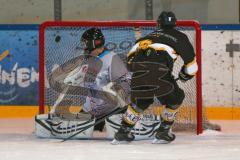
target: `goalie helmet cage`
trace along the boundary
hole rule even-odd
[[[106,43],[111,47],[116,47],[116,43],[113,42],[119,41],[118,35],[129,42],[124,44],[122,43],[119,45],[133,45],[135,40],[141,37],[154,30],[156,26],[156,21],[75,21],[53,21],[51,22],[45,22],[40,25],[39,42],[40,51],[39,56],[39,114],[43,114],[45,112],[47,104],[46,102],[46,98],[55,99],[51,97],[47,97],[49,93],[45,91],[46,87],[46,81],[48,74],[46,70],[50,70],[46,66],[54,61],[58,61],[59,58],[66,60],[70,51],[62,50],[63,53],[59,53],[59,47],[63,47],[67,45],[56,45],[60,40],[64,43],[68,43],[67,46],[78,50],[80,47],[68,45],[70,40],[64,42],[64,36],[72,36],[78,37],[78,41],[80,41],[80,37],[83,32],[86,28],[93,27],[98,27],[102,29],[106,39]],[[202,133],[203,127],[203,117],[207,117],[202,115],[202,101],[201,60],[201,28],[199,23],[193,20],[187,21],[177,21],[177,27],[179,27],[181,31],[191,32],[188,36],[191,40],[196,52],[196,58],[199,68],[196,78],[194,78],[193,82],[185,88],[183,87],[184,90],[191,90],[191,92],[186,94],[186,96],[194,96],[187,99],[191,101],[189,112],[192,115],[187,114],[183,116],[187,119],[193,117],[196,119],[194,123],[196,132],[198,134]],[[64,55],[60,55],[51,62],[51,60],[47,60],[48,57],[56,54],[66,54]],[[61,33],[61,31],[68,30],[72,29],[77,31],[65,33]],[[131,47],[128,46],[127,50],[123,51],[126,55]],[[123,30],[130,30],[125,35]],[[51,35],[54,39],[52,37],[52,42],[48,40]],[[113,39],[109,38],[109,34],[114,37]],[[134,37],[134,40],[130,38],[131,36]],[[113,50],[118,53],[119,50]],[[194,101],[194,108],[193,106],[192,101]],[[50,54],[46,52],[54,52]],[[109,44],[107,41],[110,39]],[[50,49],[47,49],[50,45]],[[57,49],[57,52],[53,51]]]

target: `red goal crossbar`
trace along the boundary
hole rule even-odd
[[[109,27],[141,27],[148,26],[153,27],[157,25],[155,21],[75,21],[54,21],[50,22],[44,22],[44,23],[40,25],[39,34],[39,52],[40,50],[39,57],[39,104],[39,114],[45,113],[44,112],[45,105],[44,100],[44,87],[45,83],[44,80],[45,76],[44,71],[44,58],[45,60],[44,48],[45,44],[44,43],[45,39],[44,34],[45,34],[45,30],[49,27],[90,27],[94,26]],[[197,61],[199,68],[196,79],[196,83],[197,111],[197,128],[196,130],[197,134],[201,134],[203,129],[202,125],[203,121],[202,120],[202,87],[201,66],[201,28],[199,23],[195,21],[177,21],[177,26],[187,27],[191,27],[195,29],[196,37],[196,53]]]

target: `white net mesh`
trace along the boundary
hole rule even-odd
[[[49,78],[56,66],[59,66],[78,56],[83,54],[83,51],[80,45],[80,38],[83,32],[92,26],[87,27],[83,27],[79,26],[75,27],[68,26],[68,27],[63,26],[53,27],[50,26],[44,29],[44,46],[45,64],[43,64],[45,69],[45,89],[44,87],[45,96],[44,98],[45,106],[51,107],[57,104],[56,102],[61,94],[49,87]],[[101,29],[106,39],[105,46],[108,50],[113,51],[119,54],[122,59],[126,62],[126,56],[128,52],[134,44],[137,39],[153,31],[156,27],[137,27],[137,28],[129,26],[119,27],[121,26],[114,26],[109,27],[105,26],[93,26]],[[194,78],[186,83],[181,83],[179,80],[178,83],[183,90],[185,91],[186,97],[181,107],[177,116],[177,120],[175,124],[175,129],[179,130],[190,130],[195,131],[197,122],[196,121],[196,79]],[[79,95],[67,95],[67,93],[62,101],[62,105],[80,107],[84,101],[83,97]],[[195,49],[196,47],[196,36],[194,28],[190,27],[183,27],[179,28],[184,34],[185,32]],[[152,105],[146,112],[146,114],[151,113],[149,114],[159,115],[163,107],[162,106]],[[184,62],[179,57],[174,66],[173,74],[177,77],[179,71]]]

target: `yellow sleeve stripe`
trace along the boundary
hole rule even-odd
[[[149,45],[148,44],[148,48],[152,48],[158,51],[166,51],[170,56],[171,57],[174,59],[176,59],[178,55],[175,50],[171,47],[167,45],[159,43],[154,43]],[[138,44],[135,44],[129,52],[128,55],[128,57],[132,56],[134,53],[135,55],[135,53],[139,47],[139,44],[141,42],[136,43]]]
[[[165,48],[153,48],[154,49],[158,51],[168,51]],[[175,50],[172,52],[172,54],[175,54],[177,57],[178,55]],[[151,47],[152,48],[152,47]]]
[[[156,50],[163,50],[167,52],[173,59],[176,59],[178,55],[177,55],[175,50],[171,47],[167,45],[159,43],[155,43],[148,46]]]
[[[139,46],[139,43],[136,43],[131,49],[128,53],[127,57],[128,57],[134,54]]]

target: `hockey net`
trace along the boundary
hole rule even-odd
[[[56,105],[56,101],[59,101],[59,97],[64,96],[58,105],[67,106],[66,110],[71,110],[71,108],[80,108],[76,112],[80,110],[82,103],[82,97],[78,95],[70,95],[58,92],[50,87],[49,82],[49,78],[56,67],[66,63],[70,64],[71,60],[84,53],[80,44],[80,37],[85,30],[91,27],[97,27],[101,29],[105,37],[105,47],[109,50],[118,53],[123,60],[125,61],[128,52],[134,44],[137,39],[155,30],[156,22],[150,21],[115,21],[105,22],[81,21],[79,22],[46,22],[41,25],[40,30],[40,102],[39,113],[45,113],[49,111],[52,106]],[[202,132],[204,117],[207,115],[202,114],[202,102],[201,79],[201,30],[199,24],[194,21],[177,21],[177,28],[186,34],[195,49],[199,70],[196,77],[186,83],[177,82],[185,92],[186,96],[182,105],[179,110],[174,128],[175,130],[194,131],[198,134]],[[148,115],[160,115],[161,111],[163,107],[156,104],[154,104],[143,114]],[[179,57],[175,64],[173,73],[176,78],[180,69],[183,64],[184,63]],[[73,64],[66,68],[70,70],[77,66]]]

